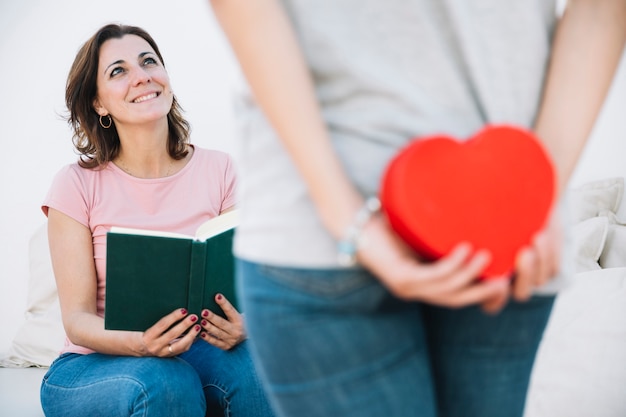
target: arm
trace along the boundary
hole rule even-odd
[[[555,33],[552,56],[547,75],[543,98],[535,127],[536,134],[544,141],[556,164],[558,182],[557,187],[558,196],[565,189],[599,113],[609,89],[626,41],[626,0],[570,0]],[[520,300],[528,298],[534,286],[541,285],[558,269],[560,234],[558,230],[558,220],[553,219],[547,230],[538,236],[533,249],[520,253],[518,273],[513,295]]]
[[[252,2],[244,0],[211,0],[214,13],[228,39],[257,102],[274,128],[304,178],[321,220],[331,235],[338,239],[342,238],[358,209],[363,203],[363,198],[348,179],[335,153],[319,109],[310,75],[290,23],[278,0],[260,0]],[[377,216],[365,226],[362,236],[370,243],[360,247],[357,254],[361,263],[370,270],[397,296],[408,299],[418,299],[441,305],[458,306],[482,302],[500,296],[507,290],[503,282],[496,280],[478,283],[474,281],[488,262],[488,254],[481,252],[473,254],[466,245],[461,245],[448,256],[437,262],[426,265],[420,263],[409,249],[397,238],[381,217]],[[321,172],[318,166],[325,166]]]
[[[626,0],[568,0],[568,4],[555,33],[552,56],[547,75],[543,98],[535,127],[536,134],[544,140],[556,163],[558,174],[559,192],[564,189],[597,118],[609,89],[621,56],[626,38]]]
[[[90,231],[84,226],[68,216],[50,207],[48,214],[48,230],[50,250],[54,273],[57,285],[64,327],[68,337],[73,343],[101,353],[134,356],[171,356],[168,347],[170,342],[178,337],[195,322],[189,317],[168,331],[169,326],[186,316],[179,310],[171,313],[145,332],[130,332],[104,330],[104,320],[96,314],[97,282],[93,253],[92,237]],[[176,354],[188,349],[198,332],[190,331],[188,335],[176,342]]]
[[[213,10],[229,41],[258,103],[280,136],[285,146],[305,178],[312,197],[326,226],[336,236],[343,232],[343,226],[349,222],[353,213],[360,207],[362,200],[348,181],[339,162],[334,153],[318,107],[310,76],[288,19],[277,0],[264,0],[251,2],[243,0],[211,0]],[[332,197],[338,195],[346,196],[343,202],[333,201]],[[318,166],[324,166],[325,170],[318,170]]]

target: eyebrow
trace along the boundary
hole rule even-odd
[[[105,75],[110,67],[124,62],[124,60],[117,60],[106,67],[103,72]],[[141,58],[147,55],[151,55],[150,54],[157,56],[155,55],[157,54],[151,51],[146,51],[139,54],[138,57]]]

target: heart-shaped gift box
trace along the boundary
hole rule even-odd
[[[533,133],[522,128],[506,125],[488,125],[465,142],[443,135],[414,139],[391,160],[383,176],[380,196],[383,211],[395,232],[421,256],[429,260],[435,260],[448,253],[459,242],[469,242],[474,249],[488,249],[493,258],[481,277],[486,278],[513,274],[516,255],[522,247],[530,244],[535,234],[544,227],[553,204],[555,192],[555,171],[551,159],[543,146]]]

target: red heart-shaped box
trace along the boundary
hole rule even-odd
[[[445,135],[416,139],[398,153],[390,162],[383,176],[380,196],[383,209],[393,229],[419,254],[427,259],[434,260],[450,252],[455,245],[461,242],[470,242],[475,249],[488,249],[493,259],[481,276],[486,278],[512,274],[517,253],[524,246],[530,243],[535,233],[542,229],[553,204],[555,189],[555,172],[552,162],[545,149],[536,137],[525,129],[504,125],[489,125],[464,142]]]

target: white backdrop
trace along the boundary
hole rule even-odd
[[[46,220],[39,207],[50,184],[51,178],[62,165],[75,161],[69,128],[61,117],[64,113],[64,91],[66,76],[78,48],[95,30],[105,23],[118,22],[141,26],[155,38],[164,56],[174,89],[193,127],[192,140],[199,145],[234,152],[230,92],[239,82],[238,74],[227,46],[212,17],[207,0],[112,0],[97,3],[81,0],[65,0],[54,2],[42,0],[0,0],[0,140],[5,149],[0,155],[0,324],[0,352],[7,350],[11,340],[21,322],[25,306],[28,275],[27,250],[29,236]],[[575,185],[594,179],[626,174],[626,112],[626,66],[623,62],[608,100],[571,183]]]

